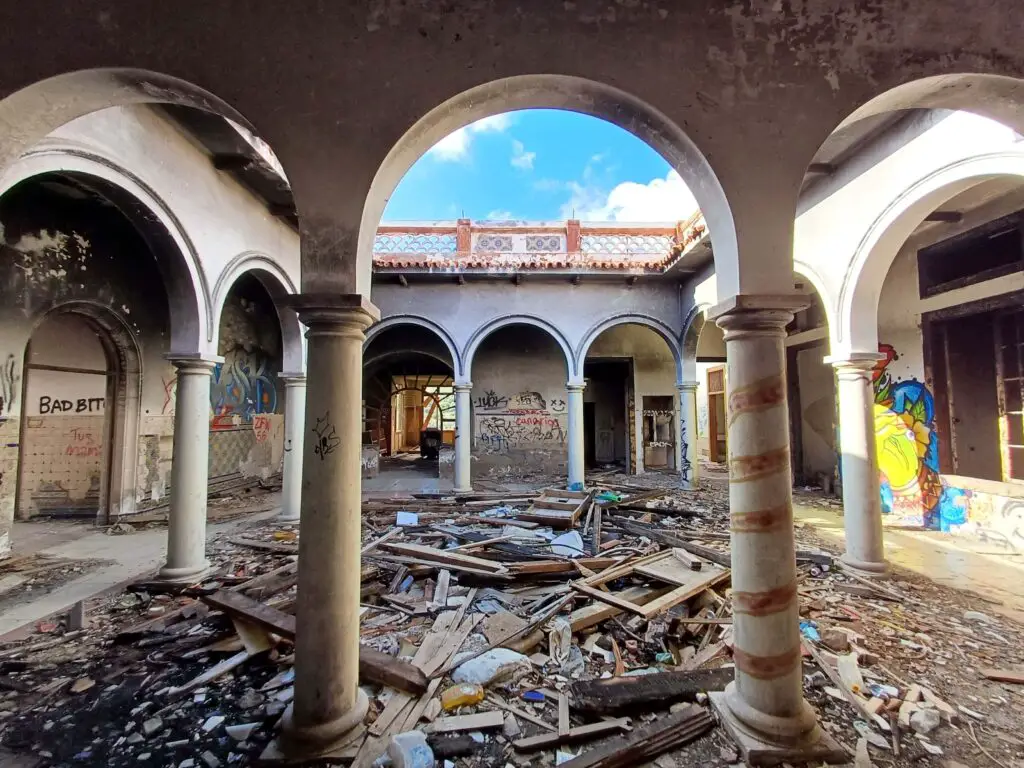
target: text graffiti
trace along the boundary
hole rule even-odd
[[[74,400],[55,398],[48,396],[39,396],[39,413],[43,415],[54,413],[103,413],[105,405],[105,398],[101,397],[83,398],[78,398]]]
[[[80,428],[73,428],[66,433],[68,441],[64,452],[66,456],[81,457],[100,457],[101,445],[98,444],[90,431]]]
[[[485,449],[494,452],[505,452],[509,450],[530,446],[540,447],[546,444],[563,445],[565,441],[565,432],[558,418],[550,416],[545,417],[505,416],[491,416],[479,420],[478,440]]]
[[[337,448],[341,441],[337,435],[335,427],[331,421],[329,412],[326,412],[323,417],[317,417],[312,431],[316,437],[314,448],[314,454],[318,456],[322,461]]]
[[[270,416],[265,414],[258,414],[253,417],[253,427],[256,443],[264,443],[268,438],[272,428]]]

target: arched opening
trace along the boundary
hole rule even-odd
[[[454,476],[455,407],[454,382],[454,364],[446,341],[434,330],[412,322],[393,323],[372,334],[364,348],[363,385],[363,461],[364,487],[368,490],[404,490],[408,491],[450,489]]]
[[[715,258],[719,265],[723,287],[731,290],[739,279],[736,231],[731,210],[720,183],[708,160],[683,130],[647,104],[624,92],[597,82],[560,75],[526,75],[499,80],[470,89],[439,105],[413,125],[391,151],[376,173],[363,210],[358,245],[359,281],[369,280],[375,251],[375,242],[384,209],[399,182],[416,161],[447,137],[500,115],[521,110],[564,110],[601,118],[631,133],[657,151],[678,174],[699,205],[707,228],[714,232],[716,240]]]
[[[211,412],[209,470],[210,483],[234,475],[268,477],[279,472],[283,460],[284,442],[284,388],[279,376],[283,369],[284,352],[282,328],[275,302],[265,284],[255,272],[247,272],[238,277],[227,292],[220,312],[218,334],[218,354],[224,361],[215,366],[211,381],[210,408]]]
[[[471,411],[474,484],[483,478],[506,482],[527,478],[534,479],[562,476],[567,466],[566,444],[568,425],[566,382],[573,377],[572,353],[565,339],[542,324],[511,318],[506,322],[496,323],[475,332],[465,355],[467,374],[472,376]]]
[[[160,373],[168,370],[172,316],[163,277],[180,265],[180,255],[161,268],[158,261],[169,259],[167,232],[126,204],[125,197],[102,181],[81,174],[48,174],[25,179],[0,196],[0,223],[3,233],[3,308],[0,325],[8,350],[2,375],[4,458],[10,468],[0,479],[0,502],[6,515],[28,518],[41,514],[95,518],[103,522],[164,498],[169,468],[171,423],[161,416],[167,399]],[[151,375],[142,378],[144,365]]]
[[[833,367],[824,360],[829,354],[829,327],[824,302],[810,280],[797,276],[795,291],[805,296],[808,307],[796,313],[788,328],[785,341],[787,397],[789,407],[791,463],[794,485],[801,487],[811,486],[820,488],[828,495],[836,490],[839,470],[838,453],[836,380]]]
[[[680,356],[678,344],[668,330],[626,320],[610,325],[593,335],[582,352],[582,373],[586,386],[583,396],[584,463],[590,469],[618,468],[631,474],[653,471],[679,472],[681,439],[678,394],[676,386]]]
[[[698,460],[709,465],[712,476],[723,473],[727,454],[726,386],[726,350],[722,330],[705,316],[709,307],[701,306],[695,312],[684,334],[683,355],[684,380],[696,382],[696,435]]]

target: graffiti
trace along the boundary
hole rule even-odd
[[[550,403],[550,408],[552,412],[560,413],[565,411],[566,407],[566,402],[561,399],[553,399]]]
[[[225,362],[214,367],[211,385],[211,430],[225,429],[243,423],[251,423],[255,415],[261,413],[274,413],[277,405],[277,392],[271,375],[268,371],[268,359],[241,349],[234,349],[225,355]]]
[[[322,461],[337,448],[341,441],[337,435],[335,427],[330,421],[330,415],[327,411],[323,417],[317,417],[312,432],[316,435],[316,439],[314,447],[314,454],[318,456]]]
[[[509,416],[490,416],[479,421],[478,440],[488,450],[494,452],[502,452],[523,447],[550,444],[564,445],[565,439],[565,432],[558,417],[527,417],[511,415]]]
[[[43,415],[54,413],[103,413],[105,405],[105,398],[101,397],[85,398],[78,398],[74,401],[66,399],[55,398],[48,396],[39,396],[39,413]]]
[[[680,471],[681,481],[684,486],[688,487],[692,481],[692,467],[689,457],[688,436],[686,418],[681,408],[679,418],[680,465]]]
[[[543,397],[537,392],[529,391],[522,391],[508,399],[507,412],[513,414],[522,413],[545,412],[547,409],[547,404]]]
[[[264,443],[268,438],[272,429],[271,420],[269,416],[265,414],[256,414],[253,418],[253,427],[256,443]]]
[[[65,433],[68,440],[64,453],[67,456],[71,456],[80,458],[87,457],[100,457],[102,446],[97,443],[92,433],[82,428],[73,428]]]
[[[177,377],[172,377],[169,379],[161,379],[164,392],[164,400],[161,413],[165,415],[172,414],[174,409],[174,405],[176,398],[176,393]]]
[[[492,390],[488,390],[483,396],[477,397],[474,404],[477,409],[485,411],[501,411],[505,409],[508,404],[508,398],[504,396],[499,395]]]
[[[942,488],[939,474],[937,437],[934,424],[935,412],[932,393],[915,378],[895,382],[887,367],[899,357],[896,350],[889,344],[880,344],[879,349],[886,357],[876,365],[872,375],[874,394],[874,424],[883,511],[899,525],[940,528],[940,503]]]
[[[17,373],[17,365],[13,354],[9,354],[0,368],[0,418],[7,416],[11,411],[16,401],[21,377]]]

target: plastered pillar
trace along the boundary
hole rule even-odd
[[[806,301],[800,296],[738,296],[714,309],[712,315],[724,332],[727,354],[727,396],[728,448],[735,680],[712,700],[750,764],[767,763],[765,755],[804,760],[827,759],[834,746],[818,725],[815,713],[803,697],[801,653],[790,469],[789,429],[784,350],[785,327]]]
[[[307,389],[302,470],[301,526],[296,617],[295,676],[294,700],[285,713],[281,745],[286,753],[297,758],[330,752],[353,728],[360,725],[368,709],[368,698],[358,687],[361,518],[362,354],[365,329],[380,317],[375,307],[359,295],[300,295],[293,298],[293,305],[307,329]]]
[[[697,456],[697,412],[696,395],[698,382],[693,381],[677,383],[679,415],[679,432],[677,442],[677,453],[681,487],[685,490],[693,490],[697,486],[699,462]]]
[[[300,520],[300,511],[303,457],[303,441],[306,395],[306,374],[299,372],[288,372],[279,374],[286,387],[285,406],[284,462],[282,484],[282,511],[278,519],[282,522],[297,524]]]
[[[846,551],[842,558],[843,563],[866,576],[884,576],[888,570],[884,555],[879,473],[874,430],[874,399],[871,376],[872,370],[882,356],[876,353],[854,353],[843,357],[825,358],[836,370],[839,407],[839,428]]]
[[[211,373],[220,359],[195,357],[170,359],[176,370],[176,387],[170,497],[169,503],[167,559],[159,574],[162,579],[177,581],[191,580],[209,568],[210,564],[205,555],[206,535]]]
[[[472,388],[472,383],[468,382],[454,384],[456,415],[455,453],[455,491],[472,491],[471,476],[471,449],[472,445],[471,406],[470,400]]]
[[[567,426],[568,458],[568,489],[573,490],[583,490],[585,481],[585,442],[583,422],[583,392],[586,384],[577,382],[568,382],[566,386],[568,395],[567,400],[567,407],[568,421]]]

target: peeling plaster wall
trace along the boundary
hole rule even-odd
[[[7,526],[14,512],[22,415],[31,420],[53,416],[40,414],[39,395],[32,391],[33,403],[22,403],[25,350],[36,324],[56,306],[82,302],[80,306],[95,307],[115,325],[122,327],[141,355],[140,365],[148,375],[134,382],[141,395],[140,453],[146,462],[139,467],[138,488],[126,490],[135,498],[118,498],[119,488],[112,484],[111,510],[130,509],[151,497],[151,487],[143,481],[150,478],[158,489],[164,487],[169,469],[170,423],[160,418],[167,396],[161,380],[173,380],[173,371],[164,357],[169,350],[169,308],[158,267],[142,238],[116,209],[92,201],[71,199],[42,189],[32,182],[9,192],[0,199],[0,223],[3,229],[0,266],[0,354],[6,360],[0,446],[0,525]],[[70,351],[65,357],[72,365],[76,359]]]

